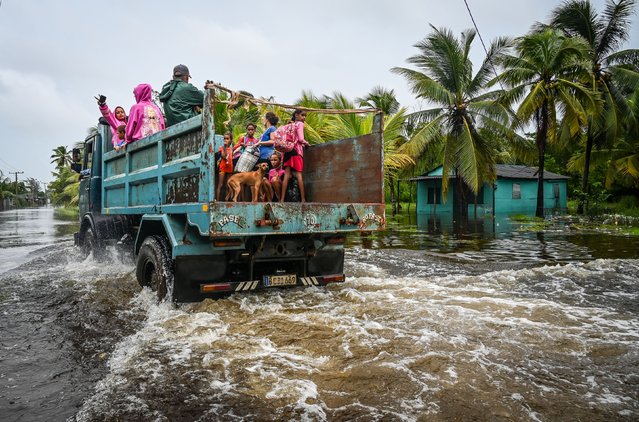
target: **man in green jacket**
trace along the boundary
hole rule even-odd
[[[159,96],[160,101],[163,103],[166,125],[168,127],[197,115],[203,106],[204,98],[204,93],[188,82],[191,76],[188,67],[181,63],[173,68],[173,79],[164,85]]]

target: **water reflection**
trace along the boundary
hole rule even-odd
[[[403,249],[420,250],[432,254],[441,254],[451,258],[507,263],[526,262],[552,263],[559,262],[579,262],[602,258],[639,258],[639,237],[593,232],[575,232],[568,224],[557,223],[547,227],[543,227],[534,222],[515,221],[508,215],[498,215],[494,218],[488,217],[469,218],[469,222],[458,222],[453,220],[450,214],[429,215],[423,214],[407,214],[389,218],[386,231],[369,235],[353,235],[349,237],[348,245],[371,249]]]
[[[19,209],[0,212],[0,247],[2,259],[0,263],[0,273],[16,267],[26,262],[47,245],[62,241],[69,241],[70,235],[78,230],[77,216],[64,216],[52,208],[31,208],[29,209]]]

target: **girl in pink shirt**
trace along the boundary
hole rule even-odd
[[[300,109],[296,109],[293,114],[291,119],[295,127],[296,135],[295,137],[296,141],[293,150],[284,154],[283,165],[285,172],[282,184],[282,189],[280,197],[280,202],[284,202],[284,200],[289,181],[292,173],[294,173],[297,180],[301,198],[301,202],[306,202],[302,173],[303,169],[303,158],[304,148],[310,144],[304,138],[304,124],[306,116],[306,112]]]
[[[263,181],[263,186],[265,187],[266,197],[266,202],[270,202],[275,194],[276,200],[279,200],[281,189],[281,183],[285,173],[284,169],[282,168],[281,153],[276,151],[270,156],[269,160],[273,168],[269,171],[268,176],[266,181]]]
[[[101,114],[105,118],[112,130],[112,143],[115,150],[119,150],[120,147],[124,146],[125,142],[118,137],[118,133],[120,125],[126,125],[128,119],[127,118],[124,108],[120,106],[116,106],[112,113],[106,102],[106,96],[100,95],[98,99],[98,103]]]

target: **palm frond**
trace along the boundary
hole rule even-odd
[[[619,51],[612,53],[606,57],[602,61],[603,66],[625,65],[629,65],[635,68],[639,67],[639,49],[628,49]]]
[[[399,151],[407,154],[412,157],[418,157],[424,153],[424,152],[432,142],[440,140],[443,133],[442,128],[442,124],[446,117],[445,115],[441,115],[430,121],[425,123],[418,129],[414,133],[408,141],[400,147]]]
[[[455,98],[452,92],[451,92],[439,82],[420,72],[407,68],[395,67],[391,69],[391,71],[406,78],[413,94],[416,94],[417,98],[422,98],[437,103],[435,104],[447,105],[454,104]]]
[[[561,30],[567,35],[572,37],[577,36],[582,37],[590,45],[594,52],[595,47],[599,42],[600,35],[604,28],[592,6],[591,2],[587,0],[570,0],[563,3],[551,12],[550,26]]]
[[[632,92],[639,89],[639,73],[636,69],[625,66],[619,65],[620,66],[615,66],[609,69],[610,73],[611,73],[616,84],[627,92]]]
[[[602,17],[606,22],[605,27],[602,32],[599,44],[596,49],[596,57],[602,57],[617,49],[620,45],[628,39],[629,35],[629,29],[631,22],[631,18],[635,10],[636,0],[619,0],[615,3],[614,1],[608,1],[602,13]]]

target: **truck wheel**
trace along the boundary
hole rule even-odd
[[[166,300],[172,302],[173,294],[174,280],[173,263],[167,238],[163,236],[149,236],[143,242],[138,255],[136,267],[136,276],[139,284],[143,287],[149,286],[156,293],[158,301]]]
[[[82,238],[81,249],[83,256],[86,257],[92,252],[95,259],[99,259],[102,255],[97,239],[92,228],[88,226],[83,232]]]

